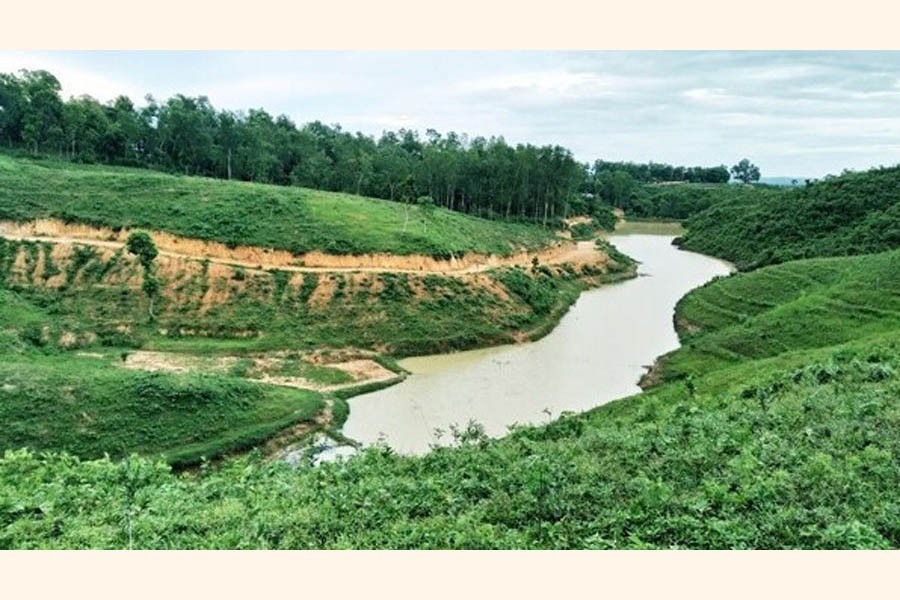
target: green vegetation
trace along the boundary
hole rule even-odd
[[[138,112],[124,97],[104,106],[86,97],[63,103],[53,76],[40,72],[0,77],[0,127],[5,142],[33,155],[52,152],[73,161],[123,163],[171,171],[364,193],[399,200],[402,204],[303,189],[167,175],[141,170],[0,157],[0,219],[23,221],[46,217],[110,227],[163,230],[193,238],[305,252],[423,254],[444,258],[467,251],[502,253],[547,245],[553,235],[541,227],[475,219],[448,210],[553,224],[576,212],[597,220],[571,229],[575,239],[589,239],[608,223],[611,205],[645,218],[690,219],[682,246],[727,258],[752,271],[715,281],[683,297],[674,316],[684,346],[661,359],[644,382],[648,391],[542,427],[521,427],[502,440],[487,440],[477,423],[454,433],[460,445],[411,459],[375,446],[342,463],[295,467],[252,453],[178,475],[173,469],[259,445],[277,433],[339,427],[349,415],[346,397],[390,382],[346,387],[330,396],[247,381],[265,375],[304,377],[324,384],[348,384],[349,375],[285,354],[266,367],[250,357],[257,351],[361,347],[399,356],[537,338],[552,327],[585,287],[634,274],[634,263],[600,238],[595,243],[618,262],[611,271],[539,264],[456,277],[405,273],[302,273],[166,260],[140,232],[128,240],[128,251],[0,240],[0,487],[0,548],[900,548],[900,212],[900,167],[845,175],[795,190],[726,185],[728,170],[601,162],[582,171],[566,151],[431,134],[425,144],[409,131],[373,139],[313,123],[298,129],[287,118],[215,112],[204,98],[176,97]],[[221,366],[217,372],[166,374],[128,370],[122,363],[134,347],[182,352]],[[744,160],[734,170],[737,178],[753,182],[759,172]]]
[[[232,271],[232,275],[213,277],[201,266],[189,272],[160,276],[164,292],[155,301],[153,322],[147,323],[147,300],[126,283],[138,275],[140,267],[116,254],[91,254],[75,268],[65,267],[72,275],[58,288],[47,288],[41,285],[39,266],[45,262],[45,250],[40,244],[0,240],[0,281],[34,304],[48,308],[66,327],[52,325],[57,338],[62,328],[95,336],[100,344],[200,353],[243,353],[259,351],[354,347],[385,351],[398,356],[456,350],[512,342],[517,334],[539,326],[552,327],[584,288],[629,275],[629,260],[619,255],[618,271],[603,275],[601,271],[542,266],[539,270],[520,274],[520,282],[536,281],[543,299],[539,304],[533,294],[507,294],[502,286],[511,280],[506,268],[479,277],[467,278],[434,274],[376,273],[303,274],[301,282],[288,283],[280,272]],[[13,268],[16,255],[33,256],[30,267],[22,275]],[[220,295],[219,301],[204,306],[201,299],[209,292]],[[70,347],[87,345],[79,341]]]
[[[656,386],[649,391],[543,427],[519,429],[503,440],[486,440],[475,426],[459,433],[463,447],[439,449],[421,458],[404,458],[374,447],[345,463],[298,469],[250,455],[192,475],[174,475],[166,465],[149,459],[82,461],[54,453],[8,452],[0,462],[0,547],[276,548],[900,548],[897,457],[900,451],[900,335],[898,250],[880,255],[795,262],[718,280],[688,295],[679,305],[677,321],[686,345],[668,357]],[[531,272],[512,270],[502,273],[512,292],[539,308],[545,306],[549,282],[539,264]],[[393,294],[403,295],[404,285],[395,282]],[[344,419],[346,406],[336,405],[338,417]]]
[[[726,201],[752,201],[765,193],[776,197],[786,190],[769,186],[743,186],[728,184],[662,184],[637,186],[630,197],[621,204],[629,218],[673,220],[685,220],[713,206]]]
[[[424,254],[442,258],[469,252],[507,254],[523,248],[539,248],[553,240],[553,233],[536,226],[476,219],[438,208],[408,207],[412,220],[421,223],[427,215],[428,226],[404,229],[406,209],[400,204],[347,195],[294,188],[169,175],[133,169],[77,165],[59,161],[35,161],[0,156],[0,218],[22,222],[40,218],[57,218],[67,222],[79,222],[116,229],[125,227],[167,231],[179,235],[235,245],[263,246],[299,253],[316,250],[344,255],[380,252],[398,254]]]
[[[178,94],[159,104],[151,97],[140,110],[125,95],[105,104],[86,96],[62,100],[59,81],[49,72],[24,70],[16,74],[0,72],[0,144],[33,156],[48,155],[79,162],[148,167],[169,172],[336,191],[410,203],[426,195],[443,208],[491,218],[512,218],[550,224],[567,217],[569,204],[585,173],[570,151],[557,145],[507,144],[503,137],[486,138],[450,132],[444,136],[429,128],[423,141],[416,131],[384,132],[378,139],[317,121],[298,127],[285,115],[274,117],[260,108],[245,112],[216,111],[205,96],[189,97]]]
[[[132,232],[127,239],[126,246],[129,252],[137,257],[143,269],[142,278],[142,290],[148,298],[149,303],[148,310],[150,318],[154,319],[153,306],[159,294],[161,285],[155,273],[154,260],[158,255],[158,251],[150,235],[145,232]],[[45,249],[45,257],[51,253]]]
[[[616,162],[598,160],[593,163],[592,171],[596,182],[608,175],[623,174],[633,181],[641,183],[677,182],[690,183],[728,183],[730,176],[728,168],[724,165],[713,167],[688,167],[652,162],[648,163]]]
[[[601,211],[597,211],[590,221],[575,223],[569,227],[572,239],[578,241],[592,240],[604,232],[609,232],[615,229],[617,222],[615,214],[607,208]]]
[[[678,242],[687,249],[723,257],[734,262],[740,269],[750,269],[791,260],[821,256],[857,255],[884,251],[900,246],[900,166],[842,175],[811,184],[801,189],[780,190],[760,190],[756,193],[722,200],[690,219],[687,233]]]
[[[294,423],[310,420],[323,408],[322,398],[315,392],[254,384],[234,377],[207,375],[176,375],[128,370],[115,366],[116,352],[96,356],[47,355],[31,352],[16,356],[5,354],[0,365],[0,417],[5,425],[0,432],[0,447],[63,450],[85,458],[95,458],[108,454],[114,458],[137,452],[150,456],[161,455],[174,465],[194,464],[202,457],[215,457],[225,452],[253,446]]]
[[[374,448],[345,463],[298,469],[250,456],[202,471],[196,476],[174,476],[166,465],[142,458],[85,462],[54,454],[40,456],[26,451],[8,452],[0,462],[0,548],[105,548],[291,548],[884,548],[900,546],[897,457],[900,452],[900,377],[900,346],[896,337],[867,340],[788,357],[743,363],[698,377],[689,389],[679,382],[539,428],[525,428],[500,441],[483,441],[474,429],[463,448],[437,450],[421,458],[402,458]]]
[[[530,270],[502,269],[470,278],[396,273],[304,274],[298,282],[283,272],[234,269],[211,277],[208,264],[192,263],[193,272],[175,272],[160,261],[147,237],[136,233],[129,241],[130,253],[75,246],[68,257],[41,243],[0,240],[0,322],[0,416],[10,425],[0,435],[0,448],[62,449],[83,458],[131,454],[160,455],[177,467],[256,445],[292,424],[313,419],[324,407],[320,394],[255,384],[241,378],[301,377],[321,385],[349,384],[353,379],[343,371],[299,360],[297,353],[280,354],[263,367],[249,355],[260,351],[360,347],[401,355],[453,350],[514,341],[518,335],[533,337],[550,330],[586,286],[629,275],[627,260],[610,274],[542,266]],[[183,353],[194,369],[208,374],[148,374],[122,368],[121,362],[134,347]],[[160,283],[160,294],[147,299],[134,282],[146,274],[147,266]],[[341,391],[341,399],[387,384],[364,384]],[[50,277],[63,279],[49,286],[47,266],[59,264]],[[155,317],[148,323],[146,304],[153,301]],[[244,355],[239,359],[221,367],[224,356]],[[208,293],[220,295],[220,301],[203,304]]]
[[[63,450],[85,458],[120,457],[136,451],[150,456],[162,455],[176,467],[258,444],[291,424],[311,420],[324,407],[322,395],[310,391],[255,384],[227,375],[177,374],[149,373],[122,368],[121,362],[128,350],[101,345],[119,340],[99,338],[77,314],[60,315],[53,304],[42,307],[13,292],[0,288],[0,419],[5,425],[0,431],[0,448],[29,447],[36,450]],[[80,346],[93,351],[73,351]]]
[[[900,249],[891,252],[858,257],[811,259],[773,266],[715,281],[689,293],[676,305],[676,320],[685,346],[662,358],[657,368],[665,379],[683,378],[741,362],[832,345],[893,331],[900,335]]]
[[[738,163],[730,168],[730,174],[738,181],[744,184],[749,184],[760,180],[760,169],[749,161],[749,159],[744,158]]]

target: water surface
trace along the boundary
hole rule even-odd
[[[350,399],[350,416],[342,431],[348,436],[368,445],[382,440],[399,453],[425,453],[433,443],[451,443],[449,435],[438,437],[435,430],[447,431],[452,424],[464,426],[471,420],[481,423],[490,436],[504,435],[512,424],[547,422],[566,411],[583,411],[641,391],[636,382],[657,356],[679,347],[673,324],[674,305],[684,294],[716,276],[729,274],[730,266],[722,261],[671,246],[672,235],[616,234],[609,238],[620,250],[641,262],[637,278],[583,293],[552,333],[533,343],[406,359],[400,364],[412,373],[404,382],[389,388]]]

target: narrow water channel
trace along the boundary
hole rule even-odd
[[[438,437],[436,430],[448,431],[452,424],[464,426],[471,420],[481,423],[490,436],[502,436],[512,424],[539,423],[556,418],[565,411],[583,411],[641,391],[636,382],[657,356],[679,347],[672,320],[675,304],[685,293],[719,275],[728,275],[731,266],[720,260],[675,248],[670,235],[616,234],[609,238],[620,250],[641,262],[637,278],[585,292],[549,335],[533,343],[406,359],[400,364],[412,373],[405,381],[393,387],[350,399],[350,416],[343,429],[346,435],[367,445],[382,441],[399,453],[413,454],[427,452],[432,444],[451,443],[449,434]]]

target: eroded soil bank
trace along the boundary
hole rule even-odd
[[[605,258],[589,242],[577,243],[561,239],[554,245],[538,252],[521,252],[506,256],[467,253],[444,260],[422,255],[367,254],[363,255],[341,255],[312,252],[296,255],[286,251],[260,247],[244,246],[229,247],[221,243],[176,236],[166,232],[155,231],[149,233],[162,255],[174,258],[184,258],[255,269],[277,269],[296,272],[343,271],[460,274],[474,273],[505,266],[527,266],[536,258],[540,264],[590,264],[602,267]],[[131,230],[125,229],[118,230],[50,219],[43,219],[22,223],[0,220],[0,237],[14,240],[88,245],[116,250],[122,248]]]

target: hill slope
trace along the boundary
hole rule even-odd
[[[518,250],[544,247],[554,240],[552,232],[537,226],[484,220],[437,208],[429,210],[394,202],[344,194],[278,186],[169,175],[144,170],[80,165],[65,162],[24,160],[0,155],[0,220],[20,222],[49,218],[113,228],[148,228],[196,239],[285,250],[298,254],[315,250],[335,254],[391,253],[404,255],[419,254],[443,258],[468,252],[507,255]]]
[[[773,356],[787,352],[827,346],[871,335],[895,330],[900,336],[900,250],[874,255],[794,261],[761,269],[712,282],[687,294],[676,306],[676,323],[684,346],[659,361],[662,374],[667,379],[705,372],[742,361]]]
[[[900,246],[900,166],[857,173],[849,173],[813,184],[802,189],[764,192],[737,197],[719,202],[688,220],[688,231],[677,242],[684,248],[732,260],[742,270],[803,258],[865,254],[888,250]]]

